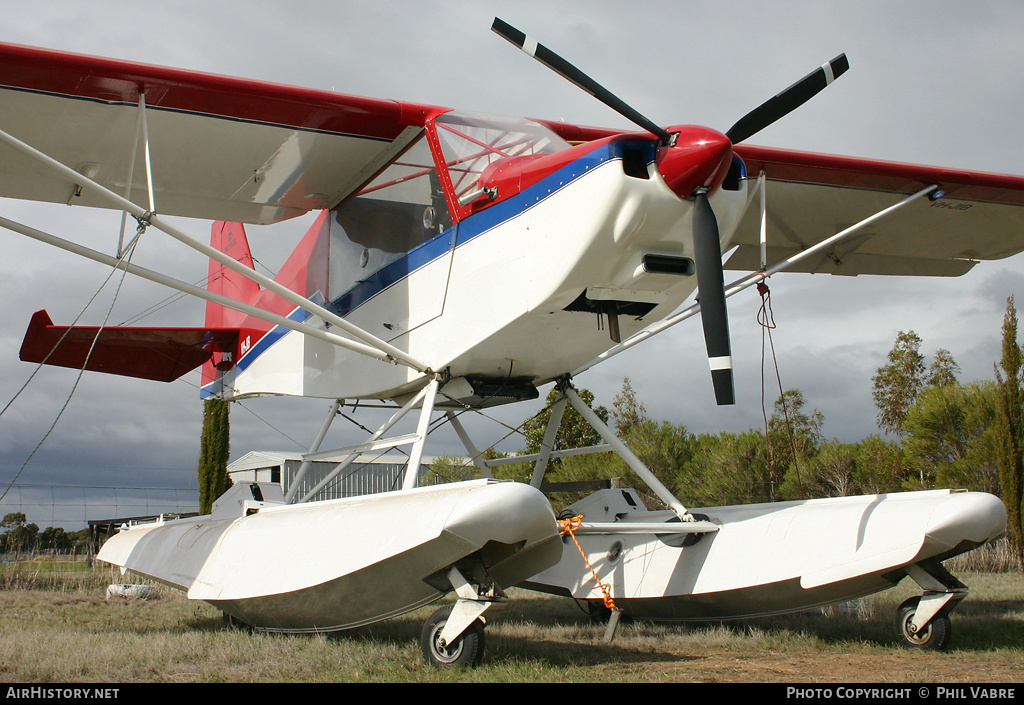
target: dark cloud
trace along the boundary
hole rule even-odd
[[[1021,171],[1019,122],[1024,73],[999,69],[1024,64],[1024,6],[1009,0],[967,4],[909,2],[560,2],[556,14],[550,2],[281,2],[28,4],[4,1],[0,40],[345,92],[626,128],[622,119],[490,33],[490,21],[497,14],[565,54],[660,123],[700,122],[724,130],[742,114],[842,50],[849,54],[852,70],[829,90],[755,138],[760,144],[999,172]],[[800,275],[774,277],[771,283],[778,327],[772,334],[783,387],[799,389],[826,418],[825,435],[852,440],[877,432],[869,382],[899,330],[916,330],[929,356],[941,346],[953,352],[966,380],[991,377],[1006,296],[1024,291],[1024,260],[982,264],[958,280],[848,279]],[[42,505],[50,487],[71,485],[91,503],[112,495],[85,486],[194,488],[200,417],[196,373],[170,385],[86,374],[56,427],[17,482]],[[762,365],[768,410],[779,388],[771,355],[762,362],[762,332],[755,320],[760,301],[752,290],[730,300],[739,405],[724,409],[714,407],[698,320],[694,319],[578,377],[607,407],[628,375],[652,416],[705,432],[762,426]],[[33,371],[16,358],[31,311],[46,307],[57,323],[70,323],[108,275],[104,268],[0,230],[5,305],[0,310],[0,403],[7,403]],[[45,369],[0,419],[0,485],[6,487],[53,422],[75,381],[74,371]],[[325,400],[259,399],[233,409],[233,457],[254,449],[300,450],[310,443],[329,405]],[[0,201],[0,214],[108,250],[117,239],[118,214]],[[185,325],[202,319],[202,303],[166,300],[173,293],[129,278],[109,319],[116,324],[158,305],[140,324]],[[192,283],[206,276],[203,259],[148,235],[137,256]],[[305,223],[249,231],[255,254],[271,270],[278,266]],[[508,435],[508,428],[475,420],[470,425],[481,447]],[[94,326],[107,316],[113,281],[81,321]],[[490,413],[514,427],[538,407],[525,404]],[[356,441],[362,432],[340,419],[331,440],[338,445]],[[453,434],[439,430],[434,454],[460,450]],[[186,221],[181,226],[203,241],[209,223]],[[69,521],[82,523],[81,500],[67,501]],[[372,428],[383,420],[364,410],[356,418]],[[36,509],[40,525],[51,524],[52,509]],[[0,511],[30,503],[11,495]],[[151,489],[151,510],[167,499]],[[97,513],[125,506],[108,502]],[[519,447],[514,435],[504,449]]]

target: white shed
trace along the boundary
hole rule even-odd
[[[393,454],[381,456],[361,456],[313,497],[313,501],[378,493],[401,488],[408,458],[402,455]],[[251,451],[228,465],[228,473],[233,483],[258,482],[272,482],[280,485],[283,492],[287,492],[302,463],[302,454],[297,452]],[[319,484],[338,464],[332,461],[313,461],[301,481],[295,496],[299,499]],[[423,457],[421,462],[420,480],[426,475],[434,458]]]

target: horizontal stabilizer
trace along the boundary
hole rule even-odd
[[[237,347],[239,329],[112,327],[70,327],[55,326],[45,310],[40,310],[33,315],[20,352],[20,359],[24,361],[107,373],[158,381],[172,382],[210,359],[214,351],[234,351]]]

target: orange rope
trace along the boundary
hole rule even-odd
[[[598,578],[597,574],[575,536],[574,531],[581,525],[583,517],[582,514],[568,519],[557,521],[561,528],[559,534],[564,537],[567,533],[572,538],[584,561],[590,570],[598,586],[602,590],[604,606],[609,609],[615,610],[616,606],[610,593],[610,586],[604,583]]]

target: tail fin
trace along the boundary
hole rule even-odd
[[[209,266],[208,290],[241,302],[254,304],[259,296],[261,289],[257,283],[237,272],[211,259]],[[211,231],[211,246],[252,269],[254,264],[243,224],[218,221],[213,224]],[[207,302],[205,326],[217,328],[241,327],[246,315],[242,313],[212,302]]]
[[[212,348],[212,357],[202,368],[202,396],[224,393],[225,373],[238,364],[242,370],[267,346],[257,345],[258,341],[266,341],[269,334],[272,339],[274,326],[261,319],[209,302],[206,309],[206,326],[212,329],[231,328],[239,330],[237,349]],[[299,294],[313,298],[327,294],[330,230],[329,213],[325,211],[317,219],[281,268],[274,280]],[[271,291],[262,289],[257,283],[211,259],[207,290],[282,316],[291,316],[295,305]],[[243,225],[218,221],[212,225],[211,246],[250,268],[254,263]]]
[[[212,259],[210,261],[207,287],[210,292],[220,294],[242,303],[255,304],[260,297],[261,287],[254,281]],[[211,226],[211,246],[252,269],[254,263],[243,224],[218,221]],[[202,368],[201,397],[223,393],[223,373],[232,368],[238,354],[237,335],[235,345],[230,348],[211,348],[212,355]],[[246,314],[208,300],[206,307],[205,326],[212,328],[230,328],[241,329],[247,318]]]

